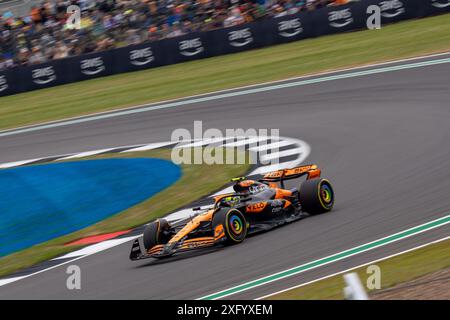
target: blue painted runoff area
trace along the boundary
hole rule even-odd
[[[110,159],[55,163],[7,169],[0,170],[0,256],[4,256],[17,251],[81,229],[107,218],[139,203],[168,187],[178,180],[182,174],[180,167],[167,160],[148,158],[132,158],[130,159]]]

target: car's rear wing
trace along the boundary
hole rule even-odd
[[[264,175],[261,181],[272,182],[279,182],[283,185],[283,181],[286,180],[295,179],[307,175],[307,179],[311,179],[320,177],[321,171],[316,164],[310,164],[288,169],[284,169],[270,172]]]

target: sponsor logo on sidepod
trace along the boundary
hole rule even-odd
[[[450,0],[431,0],[432,4],[431,2],[432,6],[433,6],[437,8],[445,8],[449,6],[450,6]]]
[[[101,57],[94,57],[96,58],[85,59],[81,61],[81,72],[86,75],[94,75],[99,73],[105,70],[105,67],[103,61]]]
[[[302,32],[303,32],[303,28],[299,18],[289,20],[281,21],[278,24],[278,32],[280,36],[288,38],[291,37],[295,36]]]
[[[195,39],[184,40],[179,42],[179,49],[181,54],[185,56],[193,56],[197,54],[202,52],[204,49],[201,42],[200,38],[193,38]]]
[[[152,52],[151,47],[145,47],[147,48],[138,49],[130,51],[130,63],[136,66],[140,66],[145,65],[155,60],[154,59]]]
[[[393,18],[404,13],[405,9],[403,3],[399,0],[389,0],[387,1],[381,1],[379,4],[381,11],[381,16],[387,18]]]
[[[332,27],[337,28],[341,28],[346,26],[350,24],[354,21],[352,14],[349,8],[345,9],[328,12],[328,17],[329,25]]]
[[[246,45],[252,42],[253,38],[251,32],[249,28],[244,29],[232,31],[228,33],[228,38],[230,42],[230,45],[236,47],[241,47]]]
[[[0,92],[1,92],[7,89],[8,87],[7,80],[6,82],[6,77],[3,75],[1,75],[0,78]]]
[[[32,78],[34,83],[42,85],[42,84],[46,84],[56,80],[56,76],[54,70],[52,66],[47,67],[35,69],[31,71],[32,73]]]

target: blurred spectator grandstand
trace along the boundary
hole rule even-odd
[[[20,65],[29,65],[81,54],[105,50],[150,41],[174,37],[198,31],[204,31],[237,25],[266,18],[279,17],[330,5],[342,5],[350,0],[253,0],[249,1],[237,0],[78,0],[56,0],[33,4],[30,13],[19,17],[7,10],[0,13],[0,70]],[[78,5],[81,9],[81,30],[70,29],[66,23],[67,9],[69,5]]]

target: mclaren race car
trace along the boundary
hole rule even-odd
[[[198,207],[193,209],[193,217],[172,224],[164,219],[158,219],[145,227],[142,237],[135,240],[132,246],[130,257],[131,261],[150,257],[159,258],[169,257],[176,253],[214,246],[219,244],[226,245],[237,244],[241,242],[250,234],[270,229],[302,218],[306,216],[324,213],[332,210],[334,202],[334,194],[332,186],[328,180],[321,178],[321,170],[315,165],[306,165],[288,169],[274,171],[266,174],[257,180],[249,180],[244,177],[234,178],[233,193],[225,194],[214,197],[214,202],[210,207],[204,208]],[[285,189],[285,181],[307,176],[298,188]]]

